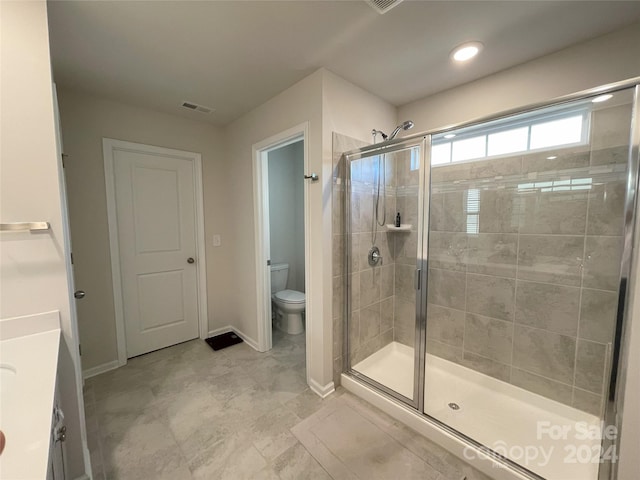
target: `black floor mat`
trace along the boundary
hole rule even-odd
[[[205,339],[206,343],[215,351],[217,351],[236,344],[244,342],[241,338],[233,332],[228,332],[216,336]]]

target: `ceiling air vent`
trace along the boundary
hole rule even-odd
[[[208,114],[212,113],[215,109],[196,104],[192,102],[190,102],[186,101],[182,103],[182,107],[186,108],[193,111],[197,111],[201,113]]]
[[[387,12],[396,6],[404,0],[365,0],[371,7],[375,9],[378,13],[383,14]]]

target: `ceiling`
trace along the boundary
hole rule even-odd
[[[51,48],[55,80],[59,84],[125,102],[224,126],[323,66],[396,106],[482,77],[622,27],[640,20],[640,1],[405,1],[382,16],[361,0],[343,1],[63,1],[49,1]],[[448,56],[454,47],[468,40],[480,40],[486,47],[476,59],[466,65],[453,65]],[[211,115],[192,112],[180,106],[185,100],[216,109]]]

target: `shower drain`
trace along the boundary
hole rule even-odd
[[[460,406],[456,403],[452,402],[448,404],[449,408],[451,408],[453,410],[459,410],[460,408]]]

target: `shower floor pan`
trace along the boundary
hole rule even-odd
[[[370,356],[366,358],[352,368],[383,385],[409,398],[413,398],[414,366],[414,349],[398,342],[392,342]]]
[[[598,459],[600,444],[600,421],[598,417],[522,389],[433,355],[427,355],[425,378],[425,413],[548,480],[596,480],[599,466]],[[411,399],[413,393],[414,350],[395,341],[352,367],[357,371]]]

